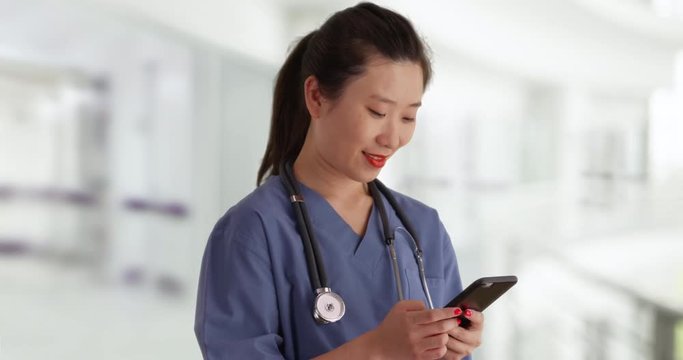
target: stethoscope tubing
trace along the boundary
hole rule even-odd
[[[408,233],[412,243],[421,283],[430,309],[434,308],[429,289],[426,279],[422,251],[412,224],[389,189],[380,181],[376,179],[367,184],[371,195],[380,213],[385,242],[389,249],[392,265],[392,270],[400,302],[405,298],[403,290],[393,232],[391,231],[386,210],[380,194],[383,194],[396,213]],[[318,261],[321,257],[318,243],[310,226],[310,217],[294,177],[290,163],[284,163],[280,165],[280,174],[294,208],[297,221],[297,226],[302,239],[311,284],[317,294],[322,289],[329,291],[326,273],[322,261]]]
[[[281,166],[281,174],[285,180],[284,182],[290,196],[290,201],[293,203],[297,220],[297,225],[300,234],[303,240],[304,250],[306,257],[308,270],[311,283],[314,289],[328,288],[326,272],[323,263],[316,260],[321,258],[320,251],[314,234],[307,224],[310,224],[310,217],[301,197],[299,189],[295,181],[290,181],[294,178],[292,174],[291,165],[286,163]]]
[[[429,288],[426,279],[423,258],[423,254],[410,220],[407,217],[388,188],[380,181],[376,179],[368,184],[371,195],[379,210],[382,219],[385,242],[389,248],[393,271],[399,299],[401,302],[405,297],[402,288],[399,265],[394,243],[395,238],[389,227],[385,207],[381,199],[380,192],[386,197],[402,223],[405,226],[413,246],[415,259],[417,263],[421,283],[430,309],[434,309]]]

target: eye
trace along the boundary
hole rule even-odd
[[[407,122],[413,122],[417,119],[414,117],[403,117],[403,120]]]
[[[383,118],[387,115],[382,113],[381,113],[370,108],[368,108],[368,110],[371,114],[373,117],[378,118]]]

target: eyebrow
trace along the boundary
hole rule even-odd
[[[371,94],[371,98],[378,100],[378,101],[395,105],[398,103],[395,101],[376,94],[373,94],[372,96]],[[422,105],[421,101],[408,105],[411,107],[419,107]]]

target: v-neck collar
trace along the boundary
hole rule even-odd
[[[385,244],[381,221],[377,207],[374,200],[364,235],[360,236],[354,232],[350,225],[343,219],[323,196],[314,190],[297,181],[300,191],[309,214],[311,226],[316,238],[323,249],[323,257],[333,257],[341,255],[349,256],[356,269],[370,278],[374,278],[376,270],[381,258],[387,255],[387,248]],[[381,199],[387,211],[388,221],[392,231],[400,224],[391,206],[382,194]]]
[[[361,243],[372,234],[369,234],[377,221],[376,206],[373,201],[366,228],[364,234],[360,235],[353,230],[353,229],[321,194],[300,182],[297,181],[309,213],[311,224],[316,232],[315,237],[319,238],[328,234],[333,234],[338,237],[343,241],[349,242],[349,240],[353,240],[354,247],[350,247],[355,251],[356,245]]]

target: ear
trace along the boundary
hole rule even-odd
[[[311,75],[305,79],[304,86],[304,93],[305,103],[312,120],[320,117],[321,112],[322,104],[324,100],[320,91],[319,83],[316,77]]]

